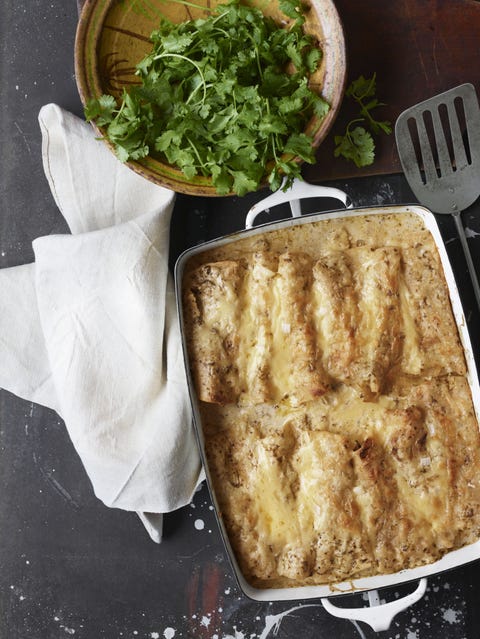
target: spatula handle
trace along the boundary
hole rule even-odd
[[[476,271],[470,251],[461,218],[461,212],[455,212],[453,215],[464,253],[471,279],[478,307],[480,308],[480,287]]]

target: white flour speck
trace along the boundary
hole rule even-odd
[[[454,624],[459,622],[459,618],[460,612],[452,609],[445,609],[442,616],[444,620],[451,624]]]
[[[173,628],[169,627],[168,627],[164,630],[163,634],[164,638],[167,639],[173,639],[173,638],[175,635],[175,631]]]
[[[237,631],[237,629],[235,627],[234,630],[235,634],[233,635],[224,635],[223,639],[245,639],[245,636],[243,632]]]
[[[194,525],[197,530],[203,530],[205,526],[205,524],[203,520],[201,519],[197,519],[196,521],[195,519]]]
[[[467,227],[465,229],[465,234],[467,238],[473,238],[476,236],[480,235],[480,233],[477,232]]]
[[[155,632],[154,632],[150,633],[150,635],[151,639],[160,639],[160,637],[159,633]]]
[[[224,594],[229,595],[231,591],[230,587],[229,589],[228,587],[226,590],[225,588]]]
[[[203,616],[201,620],[201,625],[205,627],[208,627],[211,621],[211,619],[206,616]]]
[[[406,637],[406,639],[418,639],[418,636],[416,631],[412,631],[408,630]]]
[[[283,618],[293,612],[301,609],[305,607],[316,607],[321,604],[308,604],[304,606],[297,606],[289,609],[279,614],[275,615],[267,615],[265,618],[265,626],[259,638],[260,639],[267,639],[271,630],[275,636],[278,632]]]

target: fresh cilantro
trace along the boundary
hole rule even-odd
[[[334,157],[341,156],[348,160],[353,161],[359,168],[373,164],[375,154],[375,143],[372,134],[377,135],[381,133],[390,134],[392,130],[391,123],[386,120],[377,120],[372,113],[374,109],[385,105],[376,98],[376,73],[371,78],[367,79],[362,75],[351,83],[346,91],[346,96],[354,100],[359,108],[359,117],[349,122],[344,135],[338,135],[334,137],[335,144]],[[351,127],[358,123],[364,123],[369,130],[362,126]]]
[[[281,11],[287,16],[294,19],[298,25],[304,24],[305,19],[302,12],[301,4],[295,0],[279,0],[279,6]]]
[[[97,100],[91,100],[87,105],[85,109],[85,115],[87,120],[95,120],[99,127],[111,122],[114,113],[117,107],[116,101],[114,97],[110,95],[103,95]]]
[[[369,126],[374,134],[378,134],[382,131],[388,134],[393,130],[389,121],[380,121],[375,119],[372,114],[373,109],[386,105],[375,98],[376,90],[376,73],[370,79],[366,79],[362,76],[352,82],[346,92],[347,96],[352,98],[356,101],[360,108],[360,113],[367,121]]]
[[[374,141],[371,134],[359,125],[352,129],[351,125],[356,121],[352,121],[347,128],[345,135],[341,136],[334,136],[336,147],[334,153],[335,157],[342,156],[346,159],[352,161],[359,167],[367,166],[373,163],[375,146]]]
[[[188,179],[198,175],[209,176],[219,195],[234,192],[240,195],[256,190],[262,182],[267,182],[273,190],[283,183],[287,189],[295,177],[300,177],[300,160],[314,163],[313,138],[303,132],[312,116],[323,118],[328,113],[329,105],[308,86],[308,80],[319,64],[322,54],[313,38],[302,31],[303,17],[301,0],[280,0],[281,9],[291,20],[284,29],[256,8],[241,4],[240,0],[230,0],[213,8],[209,17],[175,24],[163,19],[151,36],[152,50],[137,64],[136,73],[142,82],[125,91],[118,102],[106,94],[88,102],[84,115],[104,130],[105,137],[112,143],[120,160],[138,159],[150,155],[179,167]]]

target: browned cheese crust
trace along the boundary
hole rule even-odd
[[[267,588],[332,583],[420,566],[480,538],[480,439],[463,353],[436,244],[417,215],[382,215],[305,224],[236,242],[197,256],[187,268],[183,285],[183,308],[190,367],[200,405],[209,473],[225,527],[242,572],[252,585]]]

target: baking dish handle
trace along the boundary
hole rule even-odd
[[[281,188],[262,200],[256,203],[248,212],[245,225],[247,229],[252,228],[256,217],[260,213],[270,208],[283,203],[289,202],[293,217],[301,217],[300,199],[311,198],[322,197],[340,200],[346,208],[351,208],[352,204],[348,195],[344,192],[336,188],[314,185],[295,178],[291,187],[285,191]]]
[[[421,578],[415,591],[404,597],[381,605],[377,590],[368,591],[369,603],[370,607],[358,608],[343,608],[333,605],[327,598],[322,598],[321,601],[326,611],[332,615],[337,617],[354,621],[361,621],[367,624],[376,632],[388,630],[393,620],[396,615],[421,599],[425,593],[427,585],[427,578]]]

